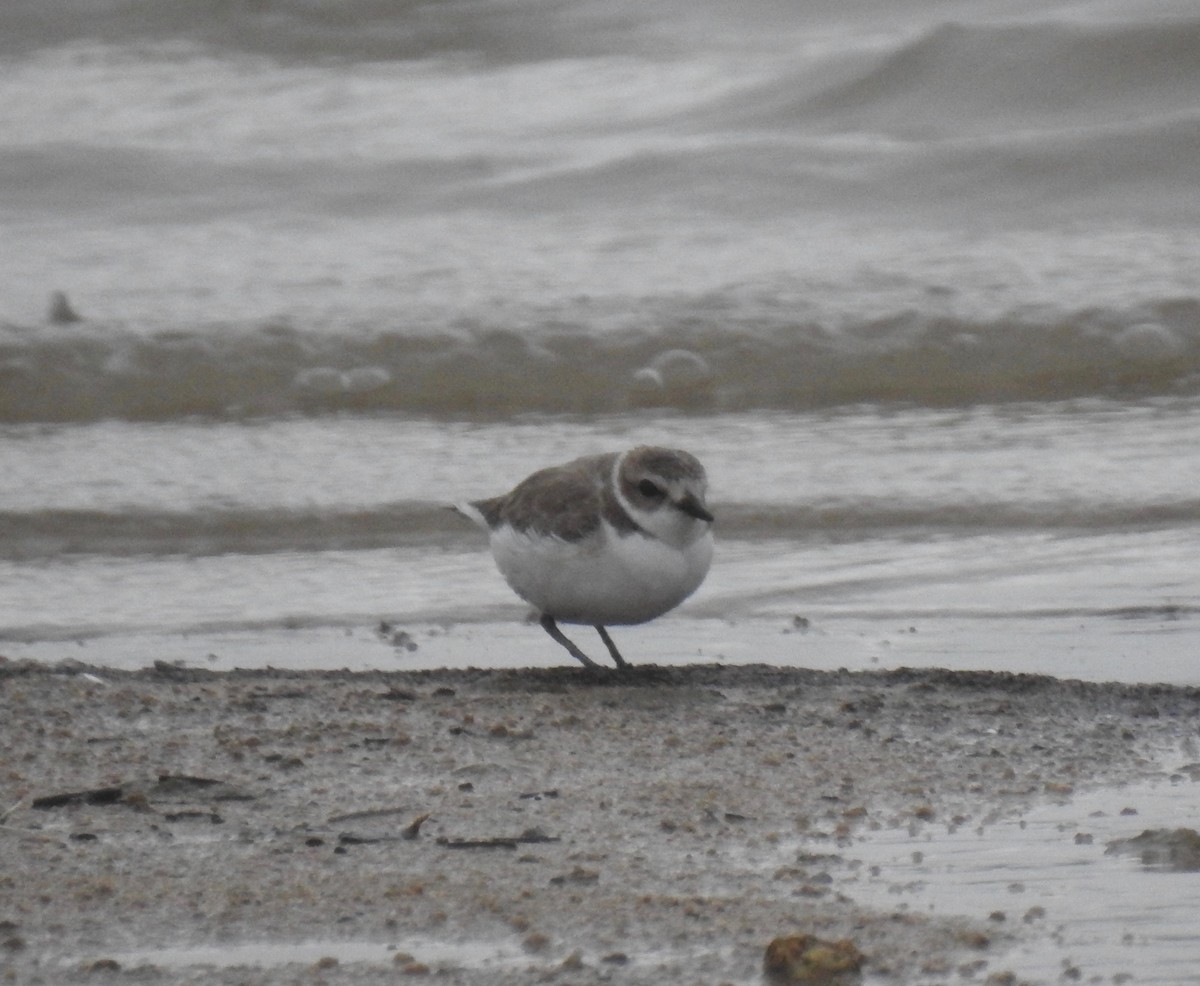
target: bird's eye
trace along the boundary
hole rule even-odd
[[[643,479],[638,485],[638,491],[647,498],[656,499],[662,498],[665,494],[655,483],[647,479]]]

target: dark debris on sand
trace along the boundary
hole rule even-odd
[[[374,942],[394,950],[377,962],[326,961],[317,972],[323,983],[391,982],[404,969],[437,973],[439,982],[499,986],[537,981],[638,983],[748,981],[761,974],[767,943],[784,938],[851,943],[864,972],[911,981],[982,961],[999,971],[1011,936],[1039,930],[998,925],[985,914],[930,916],[857,904],[855,838],[874,829],[982,826],[1051,796],[1143,778],[1176,766],[1155,760],[1200,732],[1200,689],[1088,683],[1024,675],[905,670],[858,673],[753,667],[634,667],[620,674],[568,667],[541,670],[382,672],[209,671],[164,665],[136,672],[0,661],[0,940],[0,975],[19,982],[86,982],[118,974],[149,982],[275,982],[279,969],[175,969],[138,953],[233,943]],[[433,947],[438,943],[471,943],[458,961]]]

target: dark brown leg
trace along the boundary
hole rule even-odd
[[[629,666],[621,654],[603,626],[595,625],[596,629],[618,668],[623,669]]]
[[[544,614],[540,620],[540,625],[552,638],[566,649],[575,658],[586,666],[592,668],[597,668],[601,666],[585,654],[560,631],[553,617]]]

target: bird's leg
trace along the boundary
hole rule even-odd
[[[543,629],[557,642],[565,648],[571,655],[587,667],[596,668],[601,666],[585,654],[560,631],[553,617],[544,614],[539,621]]]
[[[618,668],[623,669],[628,668],[628,664],[618,650],[615,644],[603,626],[597,624],[595,628],[599,634]]]

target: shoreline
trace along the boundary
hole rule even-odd
[[[1048,929],[989,923],[989,914],[917,914],[856,903],[855,842],[875,831],[986,827],[1047,800],[1151,778],[1186,765],[1200,735],[1200,688],[1065,681],[1042,676],[935,670],[832,672],[749,665],[639,666],[622,675],[573,668],[397,671],[211,671],[166,665],[138,671],[12,661],[0,663],[4,776],[0,973],[16,981],[273,982],[289,952],[322,983],[369,983],[424,969],[446,984],[760,982],[763,951],[775,936],[803,932],[852,942],[866,956],[869,981],[953,981],[966,964],[1000,975],[1011,943]],[[102,789],[107,800],[68,797]]]

